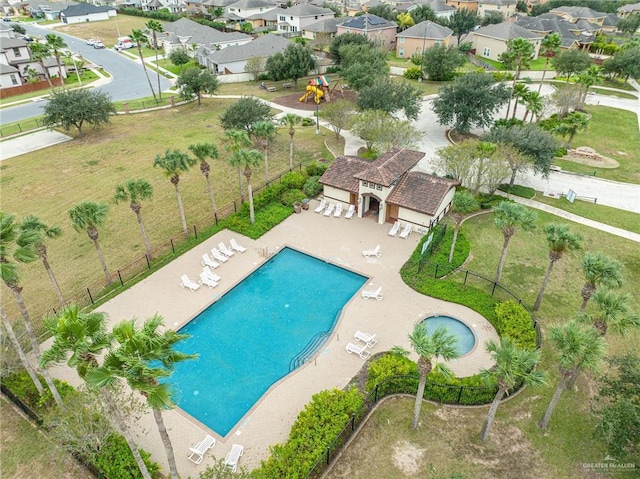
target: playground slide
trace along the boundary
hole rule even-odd
[[[298,100],[301,102],[306,102],[309,97],[313,95],[315,103],[320,103],[321,98],[324,96],[324,92],[320,89],[315,87],[315,86],[310,85],[306,87],[306,93]]]

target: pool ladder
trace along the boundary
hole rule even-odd
[[[321,332],[316,334],[302,350],[302,351],[295,356],[290,362],[289,371],[290,372],[296,369],[305,363],[309,358],[313,356],[318,349],[326,340],[330,336],[330,332]]]

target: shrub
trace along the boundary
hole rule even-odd
[[[42,376],[38,375],[41,382],[44,387],[44,392],[42,396],[39,393],[30,377],[26,371],[22,370],[2,378],[2,384],[6,387],[19,399],[35,413],[40,416],[48,409],[52,407],[57,407],[51,393]],[[72,392],[74,388],[64,381],[54,379],[54,383],[59,393],[63,400],[68,393]]]
[[[514,78],[514,74],[509,72],[495,71],[491,72],[491,73],[493,77],[496,82],[509,81],[513,80]]]
[[[535,195],[535,191],[533,188],[517,185],[509,186],[509,184],[501,184],[498,188],[499,190],[518,196],[529,199],[533,198]]]
[[[313,118],[305,117],[302,120],[301,125],[304,126],[315,126],[316,122],[317,121]]]
[[[266,81],[271,80],[271,78],[268,73],[259,73],[257,79],[259,81]]]
[[[417,364],[404,355],[391,353],[386,353],[371,362],[368,367],[368,374],[365,386],[365,392],[369,393],[374,389],[377,384],[386,379],[395,376],[414,375],[418,373]]]
[[[473,44],[470,42],[462,42],[458,47],[458,49],[460,52],[465,54],[469,52],[473,49]]]
[[[297,172],[288,172],[282,177],[281,184],[289,189],[296,189],[301,190],[303,187],[306,180],[305,176],[301,173]]]
[[[316,197],[318,195],[323,192],[323,185],[318,182],[320,176],[310,176],[307,180],[303,188],[305,195],[310,198]]]
[[[561,157],[566,156],[568,152],[566,148],[562,147],[560,148],[558,148],[555,152],[555,156],[557,157]]]
[[[272,183],[272,184],[262,189],[259,194],[254,196],[254,207],[256,210],[275,202],[279,202],[282,195],[288,188],[281,183]],[[242,206],[242,211],[249,213],[249,206],[247,201]]]
[[[251,225],[249,215],[244,209],[240,212],[219,223],[229,229],[245,235],[253,239],[257,239],[284,220],[293,213],[293,208],[285,206],[278,202],[276,202],[255,210],[255,223]]]
[[[509,300],[496,305],[495,309],[497,321],[493,324],[499,335],[510,338],[520,347],[532,350],[536,348],[536,333],[532,323],[531,317],[524,307],[513,300]]]
[[[421,68],[416,66],[412,66],[412,67],[406,69],[403,74],[404,77],[410,80],[417,80],[421,78],[422,77],[422,73]]]
[[[137,479],[142,477],[134,457],[123,436],[119,434],[113,434],[107,438],[101,450],[100,454],[96,456],[94,464],[106,477],[122,479]],[[152,477],[157,477],[160,470],[160,465],[150,460],[150,454],[142,449],[138,450]]]
[[[340,69],[340,67],[336,66],[328,66],[326,70],[326,74],[332,74],[339,73]]]
[[[309,177],[318,176],[318,177],[323,175],[322,174],[326,171],[327,167],[326,165],[313,162],[309,164],[305,167],[307,174]]]
[[[291,207],[296,203],[300,201],[305,198],[305,194],[301,191],[296,189],[292,189],[287,191],[283,193],[280,200],[283,205]]]

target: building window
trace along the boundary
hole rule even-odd
[[[20,48],[12,48],[13,53],[14,57],[22,57]]]
[[[400,57],[404,57],[404,50],[403,48],[399,48],[398,52],[398,56]]]
[[[368,185],[368,183],[364,181],[363,180],[362,185],[363,187],[367,187]]]
[[[286,20],[285,16],[280,16],[279,19],[281,22],[287,21]]]
[[[492,50],[488,47],[485,47],[483,50],[483,56],[486,57],[490,57],[491,51]]]
[[[403,37],[399,37],[399,43],[404,44],[405,40],[405,38]]]
[[[380,185],[376,185],[377,190],[381,190],[380,191],[382,190],[382,186]]]
[[[17,80],[15,75],[13,74],[11,75],[10,76],[11,80],[13,85],[17,85],[20,83]]]

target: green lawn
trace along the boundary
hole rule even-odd
[[[585,109],[592,116],[588,129],[575,137],[572,147],[585,146],[592,147],[601,155],[613,158],[619,163],[619,167],[611,169],[597,168],[562,159],[555,159],[553,163],[565,170],[589,175],[593,175],[612,180],[631,183],[640,183],[640,133],[638,129],[638,116],[632,112],[608,107],[587,105]]]
[[[523,70],[534,71],[540,71],[544,70],[545,63],[546,59],[543,57],[538,58],[538,59],[531,61],[528,68],[523,68]],[[495,68],[500,71],[505,70],[505,68],[502,62],[497,61],[490,59],[484,57],[478,56],[478,58],[494,67]],[[549,66],[548,70],[550,68],[550,64]]]
[[[29,101],[34,98],[47,95],[51,93],[53,89],[48,88],[24,94],[7,97],[0,100],[0,109],[9,106],[15,106],[15,103],[24,103]],[[80,77],[83,87],[98,79],[98,76],[93,72],[89,70],[83,70]],[[65,80],[65,85],[71,87],[75,87],[79,85],[78,78],[75,72],[70,74]]]
[[[103,278],[94,247],[85,233],[76,233],[70,226],[67,210],[84,200],[108,202],[110,210],[105,226],[100,229],[100,243],[110,269],[114,272],[145,252],[135,217],[127,205],[114,205],[111,201],[116,185],[130,178],[143,177],[151,183],[155,190],[153,200],[144,204],[142,212],[152,246],[164,243],[181,230],[174,188],[161,171],[152,166],[155,156],[170,148],[186,149],[188,145],[201,142],[214,142],[218,147],[220,158],[211,162],[211,176],[217,202],[220,208],[239,196],[236,172],[227,162],[229,155],[222,143],[223,132],[219,125],[219,116],[233,100],[205,100],[200,108],[196,102],[180,107],[153,112],[114,117],[110,125],[98,131],[88,128],[85,137],[47,148],[45,155],[38,151],[3,161],[0,168],[0,183],[3,195],[3,211],[20,215],[35,214],[48,223],[61,226],[65,234],[49,244],[50,262],[65,295],[76,294]],[[180,187],[189,226],[211,224],[212,216],[204,178],[197,166],[181,178]],[[41,263],[35,262],[21,268],[24,299],[34,317],[57,302]],[[315,135],[315,128],[298,126],[294,137],[296,162],[329,157],[323,143],[325,135]],[[273,177],[289,167],[289,134],[281,129],[269,155],[270,172]],[[255,187],[264,182],[264,166],[255,169],[252,181]],[[6,302],[12,316],[17,312],[12,299]]]
[[[103,42],[107,48],[111,48],[117,41],[117,37],[129,35],[133,29],[144,29],[148,18],[123,15],[118,15],[107,20],[72,24],[63,25],[55,28],[54,32],[57,31],[66,33],[84,39],[94,38]],[[160,22],[163,24],[167,22]]]
[[[592,91],[600,95],[605,95],[624,99],[628,99],[637,100],[638,98],[637,96],[629,93],[625,93],[617,91],[608,90],[608,89],[601,88],[597,87],[591,87],[589,91]]]

